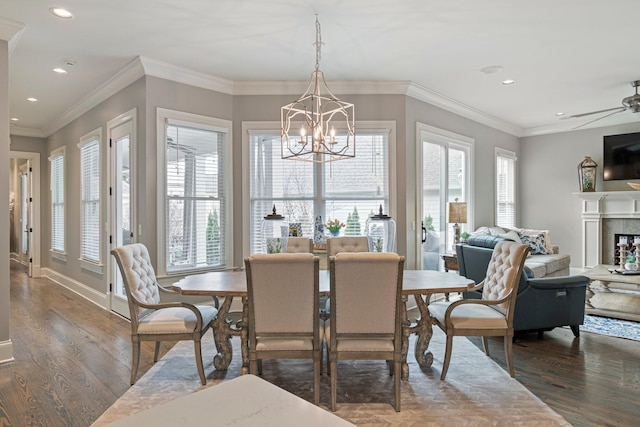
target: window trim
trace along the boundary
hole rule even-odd
[[[225,133],[224,150],[224,180],[222,188],[225,199],[225,254],[224,269],[234,268],[233,223],[233,150],[232,121],[218,118],[173,110],[162,108],[157,108],[156,115],[157,145],[158,149],[157,154],[157,249],[158,253],[157,270],[157,277],[170,277],[183,276],[187,274],[216,270],[209,268],[196,268],[167,273],[166,250],[166,209],[167,203],[166,172],[166,130],[165,123],[169,120],[172,124],[185,125],[192,125],[197,124],[199,128]]]
[[[242,121],[242,142],[241,147],[242,169],[242,204],[245,208],[242,213],[242,227],[243,231],[242,244],[243,258],[249,256],[251,247],[250,216],[251,197],[250,190],[250,147],[251,135],[259,133],[281,133],[281,123],[273,121]],[[374,120],[370,121],[356,121],[356,154],[357,152],[357,132],[373,132],[388,131],[388,136],[389,174],[388,178],[389,192],[389,210],[386,214],[398,220],[397,197],[397,178],[396,169],[397,165],[396,154],[396,135],[397,125],[395,120]],[[397,229],[396,238],[396,244],[402,231]]]
[[[50,163],[50,199],[51,231],[51,236],[49,244],[50,248],[49,250],[52,258],[65,262],[67,261],[66,244],[66,240],[65,236],[66,230],[66,185],[66,147],[63,146],[52,151],[48,159]],[[62,205],[63,209],[62,217],[63,223],[63,246],[62,250],[56,249],[53,248],[53,196],[52,192],[53,190],[52,163],[57,157],[62,157],[62,177],[63,199]]]
[[[102,148],[103,144],[102,131],[102,126],[81,137],[77,146],[79,150],[80,176],[81,181],[79,203],[80,201],[80,256],[78,259],[80,262],[81,268],[99,274],[103,274],[103,256],[102,249],[103,240],[102,226],[101,228],[103,214],[102,212],[103,200],[102,185],[103,181],[102,176]],[[83,237],[82,232],[84,219],[83,214],[83,206],[84,202],[82,192],[82,180],[84,175],[83,171],[82,154],[82,149],[87,145],[95,141],[97,141],[98,149],[98,209],[99,213],[98,228],[98,244],[100,249],[98,252],[98,260],[89,259],[84,256],[83,249]]]
[[[514,228],[518,221],[518,190],[517,183],[518,185],[517,172],[517,163],[518,159],[516,153],[513,151],[498,147],[495,147],[494,154],[494,207],[493,205],[494,213],[494,224],[499,227],[498,221],[498,211],[497,207],[498,203],[498,157],[503,157],[514,161],[513,183],[514,193],[514,198],[513,202],[514,208]]]

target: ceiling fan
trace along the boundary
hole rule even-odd
[[[637,113],[640,112],[640,96],[638,93],[638,88],[640,85],[640,80],[630,81],[630,85],[635,88],[635,94],[624,98],[622,101],[622,106],[601,110],[584,113],[562,117],[561,119],[579,118],[590,115],[611,112],[602,116],[578,126],[574,129],[580,128],[594,122],[605,118],[624,111],[629,111],[633,113]]]

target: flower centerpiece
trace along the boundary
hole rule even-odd
[[[346,225],[338,220],[338,219],[328,221],[325,225],[325,226],[329,231],[332,236],[337,236],[342,228]]]

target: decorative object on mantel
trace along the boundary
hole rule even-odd
[[[578,173],[580,189],[581,192],[594,192],[595,188],[597,165],[590,156],[585,156],[585,158],[578,166]]]
[[[322,43],[320,25],[316,14],[316,63],[306,90],[298,100],[281,107],[281,158],[322,163],[355,157],[355,116],[354,105],[340,100],[328,88],[323,73],[319,68],[321,57],[321,47]],[[301,123],[300,136],[290,135],[297,123]],[[344,132],[344,135],[336,136],[337,131]]]
[[[640,190],[640,183],[627,182],[628,185],[632,188],[636,190]]]
[[[342,228],[346,225],[340,221],[341,220],[336,219],[328,221],[325,225],[326,227],[329,231],[331,236],[338,236]]]
[[[314,243],[325,243],[326,239],[324,235],[324,225],[322,221],[322,216],[316,216],[315,218],[314,231]]]

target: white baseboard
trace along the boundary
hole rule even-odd
[[[13,348],[11,340],[7,340],[7,341],[0,342],[0,364],[2,364],[14,361],[13,352]]]
[[[42,276],[47,278],[68,289],[76,293],[104,309],[108,309],[109,306],[108,295],[99,292],[77,281],[48,268],[42,268],[41,270]]]

